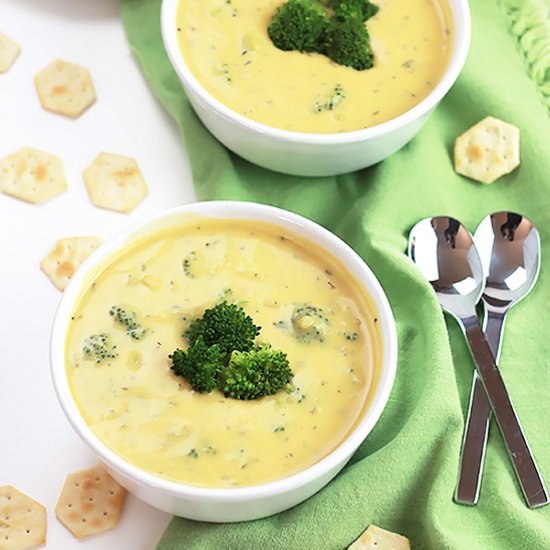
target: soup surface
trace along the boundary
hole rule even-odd
[[[271,481],[305,469],[331,452],[359,422],[376,387],[381,351],[375,308],[340,262],[315,245],[268,223],[197,218],[178,226],[172,226],[134,242],[112,258],[88,280],[77,303],[68,330],[66,357],[68,378],[77,405],[90,428],[111,450],[132,464],[167,479],[201,486],[224,487],[251,485]],[[207,395],[193,392],[185,379],[171,372],[168,354],[187,345],[182,334],[190,321],[224,299],[240,304],[261,328],[257,342],[266,342],[287,353],[294,375],[294,389],[250,402],[225,397],[217,390]],[[322,309],[329,322],[323,337],[306,343],[296,336],[291,319],[296,307],[310,305]],[[116,357],[97,362],[86,357],[84,347],[92,334],[107,334],[116,346]],[[141,339],[131,338],[109,313],[112,306],[130,307],[147,332]]]
[[[282,0],[181,0],[176,23],[181,51],[190,70],[205,89],[218,100],[242,115],[270,126],[299,132],[330,133],[363,129],[391,119],[407,111],[427,96],[439,82],[447,66],[453,42],[450,10],[445,0],[382,0],[375,2],[381,9],[367,23],[376,64],[371,70],[359,71],[333,63],[323,55],[281,51],[273,45],[267,33],[267,27]]]

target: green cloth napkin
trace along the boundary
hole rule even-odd
[[[155,94],[178,122],[191,161],[196,192],[201,199],[240,199],[273,204],[298,212],[326,226],[350,243],[366,259],[387,292],[397,323],[400,355],[396,380],[387,408],[376,426],[344,470],[327,487],[299,506],[270,518],[236,524],[208,524],[175,518],[159,543],[158,549],[345,549],[371,522],[410,537],[414,549],[550,549],[550,507],[530,511],[526,506],[498,430],[492,423],[479,505],[471,508],[453,503],[460,450],[473,367],[462,335],[453,319],[445,319],[431,289],[404,254],[408,231],[420,218],[440,214],[454,215],[473,230],[485,215],[498,210],[515,210],[534,220],[541,234],[543,261],[540,278],[530,297],[510,311],[501,358],[503,375],[541,471],[550,487],[550,274],[547,267],[550,250],[550,124],[545,103],[550,106],[550,5],[547,0],[486,0],[473,2],[473,39],[468,61],[461,77],[416,138],[386,161],[360,172],[337,177],[303,178],[286,176],[261,169],[228,152],[203,127],[191,109],[164,52],[159,23],[160,0],[121,0],[122,14],[129,41]],[[454,138],[489,114],[521,127],[521,167],[488,187],[456,175],[451,161]]]

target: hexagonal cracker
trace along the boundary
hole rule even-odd
[[[9,485],[0,487],[0,549],[5,550],[23,550],[44,544],[46,539],[47,518],[44,506]]]
[[[35,75],[35,84],[42,107],[49,111],[73,118],[78,117],[96,101],[96,95],[94,85],[89,71],[85,67],[57,59]]]
[[[348,550],[410,550],[410,541],[406,537],[380,528],[373,524],[371,524],[352,545],[348,546]]]
[[[81,538],[106,531],[116,526],[124,503],[126,492],[105,470],[103,466],[99,465],[93,468],[80,471],[67,475],[62,492],[56,505],[55,512],[58,519],[77,538]]]
[[[514,126],[496,118],[489,116],[476,124],[456,139],[454,150],[455,171],[482,183],[491,183],[500,177],[511,172],[520,164],[519,135],[519,129]]]
[[[61,159],[48,153],[28,147],[24,147],[17,152],[7,156],[0,160],[0,191],[9,195],[34,204],[42,203],[52,198],[67,189],[67,184]]]
[[[54,247],[41,261],[40,266],[43,271],[49,278],[59,291],[63,291],[76,271],[84,261],[101,243],[102,239],[98,237],[71,237],[67,238],[59,239]]]
[[[0,74],[8,71],[11,67],[17,58],[20,52],[20,46],[3,33],[0,33]]]
[[[94,205],[103,208],[125,213],[130,212],[144,199],[148,192],[147,185],[135,160],[131,158],[110,153],[101,152],[83,174],[86,187],[90,198]]]

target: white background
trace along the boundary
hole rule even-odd
[[[67,192],[40,206],[31,205],[0,194],[0,486],[10,484],[43,504],[48,510],[48,531],[46,548],[55,550],[88,549],[146,550],[154,547],[170,518],[129,495],[120,522],[115,529],[79,542],[55,519],[54,508],[66,474],[96,464],[94,456],[72,430],[58,405],[50,379],[48,357],[50,327],[60,294],[40,270],[39,263],[58,238],[77,235],[97,235],[106,238],[132,221],[162,209],[191,201],[194,197],[186,155],[175,124],[156,101],[139,71],[125,38],[116,0],[0,0],[0,30],[20,44],[22,53],[10,71],[0,75],[0,158],[28,145],[56,154],[63,159],[69,188]],[[95,208],[89,201],[82,180],[82,172],[101,150],[127,155],[136,158],[149,186],[149,195],[129,216]],[[94,80],[98,97],[97,103],[75,121],[41,110],[33,83],[33,75],[56,57],[87,66]]]

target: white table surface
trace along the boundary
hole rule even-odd
[[[0,193],[0,486],[10,484],[43,504],[48,510],[47,548],[56,550],[87,549],[145,550],[153,548],[171,517],[129,496],[119,523],[115,529],[78,542],[55,518],[54,508],[66,474],[96,464],[94,456],[75,434],[58,405],[50,378],[48,356],[50,327],[60,294],[40,270],[38,263],[60,237],[79,235],[98,235],[106,238],[132,221],[162,209],[191,201],[194,197],[187,158],[180,141],[176,125],[156,101],[143,78],[127,44],[115,0],[0,0],[0,30],[21,44],[22,53],[10,71],[0,76],[0,158],[28,145],[56,154],[63,159],[69,188],[67,192],[40,206],[30,205]],[[88,199],[82,180],[82,172],[101,150],[135,157],[149,186],[149,195],[129,216],[95,208]],[[33,75],[55,58],[60,58],[87,66],[93,76],[98,96],[98,102],[75,121],[41,110],[33,83]]]

